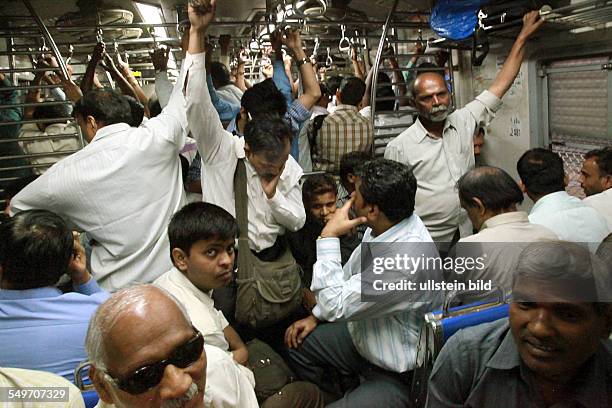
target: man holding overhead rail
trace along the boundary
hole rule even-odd
[[[77,102],[74,111],[76,119],[88,144],[81,150],[55,164],[43,175],[13,198],[11,206],[12,213],[28,209],[46,209],[54,212],[66,220],[73,229],[87,232],[94,242],[91,258],[91,272],[104,289],[115,291],[136,282],[151,282],[172,267],[168,254],[170,249],[166,231],[171,216],[185,204],[185,192],[183,186],[179,153],[185,144],[187,125],[185,101],[181,88],[184,68],[167,105],[159,115],[137,128],[128,125],[131,119],[129,103],[122,96],[112,91],[102,90],[89,91]],[[205,93],[206,81],[192,85],[197,96]],[[183,67],[191,66],[192,53],[189,49]]]
[[[523,18],[523,27],[517,38],[503,67],[489,88],[463,108],[451,113],[451,98],[443,76],[438,72],[423,72],[418,75],[412,84],[413,105],[419,113],[418,118],[413,125],[388,144],[384,157],[408,164],[412,169],[417,180],[416,212],[423,220],[434,240],[442,242],[458,241],[461,232],[461,236],[470,235],[471,229],[467,215],[461,209],[455,186],[459,178],[474,166],[473,135],[476,127],[490,121],[501,105],[501,99],[510,87],[518,73],[525,54],[525,45],[530,36],[542,25],[543,20],[539,19],[538,11],[527,13]],[[442,245],[441,251],[449,250]]]

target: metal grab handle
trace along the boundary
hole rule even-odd
[[[343,52],[348,51],[350,50],[351,44],[349,40],[345,35],[346,30],[346,26],[345,25],[341,25],[342,37],[339,42],[338,49],[339,47],[339,51]]]
[[[315,43],[313,53],[312,55],[316,57],[318,55],[318,51],[320,46],[320,40],[318,36],[315,39]]]
[[[91,365],[90,361],[84,361],[77,366],[74,371],[74,380],[75,384],[79,389],[83,391],[87,390],[92,389],[94,388],[93,383],[85,385],[83,380],[82,373],[85,369],[90,367]]]
[[[443,306],[442,318],[448,317],[453,315],[452,311],[449,314],[450,305],[455,298],[459,291],[451,291],[445,298]],[[504,288],[498,285],[494,285],[493,289],[498,295],[497,304],[501,304],[505,303],[506,299],[506,294]]]
[[[331,67],[333,63],[333,60],[331,56],[330,47],[327,47],[327,52],[326,65],[327,67]]]

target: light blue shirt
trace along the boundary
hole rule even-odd
[[[317,261],[314,266],[311,289],[316,296],[317,304],[311,313],[320,320],[327,321],[348,320],[348,328],[355,347],[366,360],[386,370],[401,373],[412,369],[415,365],[419,333],[424,314],[440,306],[442,301],[442,293],[429,291],[413,296],[400,291],[374,302],[361,302],[362,275],[361,258],[362,245],[357,247],[343,268],[341,264],[340,242],[338,238],[317,239]],[[432,243],[433,256],[438,256],[432,238],[418,215],[413,214],[380,235],[375,237],[369,227],[366,231],[362,242],[383,242],[388,243],[425,242]],[[428,275],[419,271],[413,274],[402,271],[406,279],[414,282],[432,279],[439,281],[443,278],[438,270]],[[389,248],[384,254],[375,254],[379,256],[394,257],[397,247]],[[414,257],[422,255],[414,253]]]
[[[47,287],[25,290],[0,290],[0,366],[20,368],[52,372],[73,382],[73,371],[80,362],[87,360],[87,354],[84,346],[89,320],[100,304],[108,298],[109,294],[101,289],[92,277],[86,284],[74,287],[76,291],[64,294],[55,287]]]
[[[558,191],[544,196],[537,201],[531,211],[529,218],[529,222],[542,225],[556,233],[560,240],[581,243],[586,243],[591,251],[595,252],[598,246],[606,236],[610,233],[605,218],[595,209],[586,205],[579,199],[568,194],[564,191]]]

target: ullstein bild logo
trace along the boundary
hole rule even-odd
[[[430,280],[418,282],[402,279],[398,281],[386,281],[381,279],[373,280],[372,288],[376,291],[461,291],[490,291],[494,287],[490,280],[485,281],[479,280],[463,282],[455,280],[451,282],[443,281]]]

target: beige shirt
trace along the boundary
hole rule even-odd
[[[416,212],[424,222],[435,241],[451,241],[455,232],[459,228],[463,237],[471,234],[471,225],[465,211],[461,208],[456,188],[456,183],[462,175],[475,166],[473,147],[473,135],[477,124],[487,124],[501,105],[501,100],[486,90],[473,101],[450,115],[445,122],[442,139],[430,137],[418,118],[413,125],[388,144],[385,150],[385,157],[409,165],[412,169],[416,178],[418,187],[416,194]]]
[[[596,209],[606,220],[609,232],[612,232],[612,188],[611,188],[603,192],[587,197],[583,201],[583,203],[591,207]]]
[[[53,387],[64,387],[68,389],[68,399],[63,402],[16,402],[0,401],[0,407],[21,408],[27,408],[31,407],[42,408],[60,407],[77,408],[84,408],[85,406],[81,393],[77,387],[64,378],[54,374],[46,372],[14,368],[0,368],[0,387],[9,387],[17,389],[22,389],[32,387],[38,387],[46,389]],[[3,397],[7,397],[6,393]]]
[[[453,273],[446,278],[451,281],[455,279],[461,282],[474,281],[489,281],[505,290],[509,294],[511,290],[513,281],[513,272],[516,268],[521,252],[531,242],[558,240],[557,234],[545,227],[537,224],[530,223],[527,213],[520,211],[514,211],[497,215],[485,221],[480,231],[476,234],[459,240],[456,248],[457,256],[470,257],[474,258],[483,255],[484,268],[474,268],[462,274]],[[469,292],[460,296],[464,303],[469,303],[480,298],[474,293]]]
[[[36,138],[36,140],[26,140],[19,143],[25,153],[29,155],[40,154],[44,154],[43,156],[35,157],[29,159],[31,164],[52,164],[60,160],[70,154],[78,150],[82,147],[80,140],[76,123],[59,123],[48,125],[44,131],[40,131],[36,124],[24,124],[21,129],[19,139],[30,138]],[[35,169],[41,175],[45,170]]]
[[[221,311],[215,309],[213,300],[211,297],[212,292],[204,292],[199,289],[182,273],[177,268],[173,268],[154,281],[154,284],[166,290],[171,294],[184,306],[194,325],[203,335],[206,343],[220,348],[224,350],[229,350],[229,345],[225,338],[223,331],[229,324]]]

